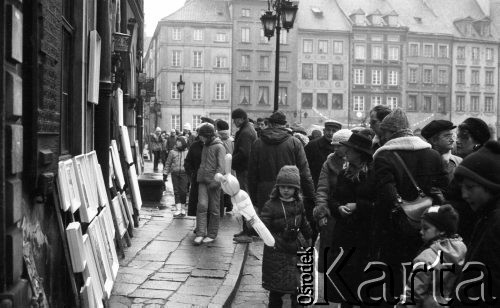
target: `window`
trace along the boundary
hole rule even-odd
[[[242,8],[241,11],[241,16],[244,17],[250,17],[250,9],[246,8]]]
[[[485,74],[485,81],[486,85],[493,85],[494,83],[494,76],[493,71],[486,71]]]
[[[328,109],[328,97],[327,99],[328,94],[326,93],[318,93],[317,96],[317,108],[320,109]]]
[[[333,53],[336,54],[343,54],[343,42],[341,41],[334,41],[333,44]]]
[[[270,69],[269,66],[270,62],[269,64],[270,59],[269,56],[260,56],[260,70],[263,71],[268,71]]]
[[[303,53],[312,53],[313,51],[313,41],[311,40],[306,39],[304,40],[303,41]]]
[[[408,77],[409,83],[417,83],[418,81],[418,68],[416,68],[412,67],[414,68],[409,68],[409,79]]]
[[[480,59],[479,48],[477,47],[472,47],[471,52],[471,54],[472,60],[476,60],[476,61]]]
[[[428,84],[433,82],[433,70],[431,69],[424,69],[423,72],[423,83],[428,83]]]
[[[366,59],[366,49],[364,45],[356,45],[355,48],[355,59],[358,60],[362,60]]]
[[[181,130],[180,123],[180,115],[171,115],[171,129],[179,130],[179,131]]]
[[[217,33],[216,36],[216,42],[225,42],[226,40],[226,34],[224,33]]]
[[[423,111],[426,112],[431,112],[432,110],[432,96],[424,96],[424,102]]]
[[[376,45],[372,46],[372,54],[371,56],[372,60],[381,60],[383,59],[382,50],[382,46],[379,46]]]
[[[372,96],[371,99],[371,103],[372,107],[379,105],[383,104],[382,103],[382,97],[380,96]]]
[[[343,80],[343,65],[333,65],[332,68],[332,80]]]
[[[494,112],[493,101],[493,97],[487,97],[489,96],[485,97],[485,101],[484,110],[485,112],[490,113]]]
[[[389,52],[388,56],[388,60],[394,61],[398,61],[399,59],[399,47],[397,46],[389,46],[388,50]]]
[[[380,70],[374,69],[371,71],[372,75],[372,82],[371,80],[372,85],[381,85],[381,79],[382,71]]]
[[[279,67],[281,72],[285,72],[288,71],[287,61],[287,57],[285,56],[280,56],[279,61],[280,61],[279,63]]]
[[[327,54],[328,52],[328,41],[326,40],[319,40],[318,43],[318,53],[321,54]]]
[[[486,50],[485,57],[487,61],[493,61],[493,49],[491,48],[486,48]]]
[[[461,46],[457,47],[457,59],[465,59],[465,48],[464,46]]]
[[[456,111],[460,112],[464,112],[465,110],[465,96],[463,95],[457,95],[456,98]]]
[[[216,57],[215,66],[217,68],[226,68],[227,66],[227,58],[224,56],[218,56]]]
[[[250,55],[242,55],[241,58],[241,68],[244,69],[249,69],[250,67]]]
[[[179,28],[173,28],[172,31],[172,40],[178,41],[181,40],[181,29]]]
[[[434,56],[433,51],[434,45],[432,44],[424,44],[423,47],[423,56],[426,57],[432,57]]]
[[[448,82],[448,73],[446,69],[439,69],[438,74],[438,83],[441,84],[447,84]]]
[[[202,83],[198,82],[194,82],[193,85],[192,99],[195,100],[200,100],[202,97]]]
[[[410,43],[409,46],[409,56],[414,57],[418,57],[419,55],[419,44],[417,43]]]
[[[203,116],[199,115],[193,115],[192,120],[192,126],[195,131],[201,124],[201,117]]]
[[[397,97],[387,97],[387,106],[392,109],[394,109],[398,107],[398,102]]]
[[[313,79],[313,64],[307,64],[303,63],[302,66],[302,79],[306,80],[310,80]]]
[[[249,105],[250,103],[250,86],[240,86],[240,104],[245,105]]]
[[[279,90],[279,94],[278,99],[279,105],[288,105],[287,96],[287,88],[285,87],[280,87]]]
[[[438,57],[441,58],[447,58],[449,57],[448,52],[448,45],[439,45],[438,48]]]
[[[320,80],[328,80],[328,64],[318,64],[317,67],[317,79]]]
[[[364,69],[354,69],[354,84],[356,84],[361,85],[365,83],[365,75],[364,77],[365,72]]]
[[[409,95],[408,98],[408,103],[407,110],[410,111],[416,111],[417,109],[417,95]]]
[[[471,73],[471,84],[474,85],[478,85],[479,83],[479,70],[472,70]]]
[[[460,84],[464,84],[465,82],[465,69],[457,69],[457,83]]]
[[[199,29],[195,29],[193,32],[193,40],[198,41],[202,41],[203,39],[203,30]]]
[[[268,105],[269,103],[269,87],[265,86],[260,86],[259,89],[259,99],[258,103],[261,105]]]
[[[398,84],[398,72],[396,71],[389,71],[388,78],[388,85],[395,86],[399,85]]]
[[[181,51],[172,51],[172,66],[177,67],[179,67],[181,64]]]
[[[472,96],[471,97],[471,109],[469,109],[473,112],[479,112],[479,96],[474,95]]]
[[[308,109],[312,108],[312,93],[302,93],[301,102],[302,100],[302,108],[305,109],[307,108]]]
[[[193,54],[193,67],[200,68],[202,67],[202,52],[200,51],[194,51]]]
[[[223,83],[216,83],[215,100],[225,100],[226,98],[225,84]]]
[[[332,94],[332,109],[339,110],[343,109],[343,95],[341,94]]]
[[[353,111],[360,111],[360,112],[364,111],[365,108],[364,103],[364,96],[354,96],[353,99]]]
[[[280,44],[283,45],[287,44],[287,33],[288,33],[286,29],[281,29],[280,34]]]
[[[438,98],[438,102],[437,111],[441,113],[445,113],[446,111],[446,97],[442,96],[439,96]]]
[[[180,95],[177,88],[177,82],[171,82],[171,99],[179,99],[180,97]]]
[[[241,42],[248,43],[250,42],[250,28],[241,28]]]

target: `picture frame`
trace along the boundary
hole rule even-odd
[[[104,299],[109,299],[113,286],[114,282],[112,278],[112,274],[111,269],[109,265],[109,261],[108,252],[103,238],[99,219],[94,219],[89,225],[87,230],[87,234],[89,235],[91,245],[97,269],[100,274],[101,280],[102,291],[104,295]]]
[[[100,69],[101,47],[101,39],[97,31],[98,30],[91,30],[89,36],[89,52],[88,85],[87,100],[92,103],[98,104],[99,98],[99,91]]]
[[[8,5],[7,18],[8,20],[7,25],[10,25],[10,29],[7,30],[8,54],[12,59],[20,63],[24,62],[23,61],[23,13],[17,8],[13,5]]]
[[[80,162],[82,168],[84,181],[89,189],[91,196],[92,201],[97,207],[99,204],[99,200],[97,188],[97,178],[95,174],[95,170],[91,167],[91,164],[86,154],[83,154],[76,156],[73,158]]]
[[[141,196],[138,182],[138,178],[134,168],[130,168],[128,169],[130,184],[135,207],[138,211],[141,209],[142,205],[142,200]]]
[[[125,209],[128,216],[129,222],[129,227],[130,225],[133,229],[134,224],[133,213],[133,209],[131,204],[128,200],[127,196],[125,192],[122,192],[121,196],[124,206]]]
[[[97,268],[94,257],[91,243],[88,234],[84,234],[83,237],[82,236],[85,250],[85,256],[87,261],[85,269],[83,273],[83,277],[85,280],[90,277],[91,279],[91,284],[95,300],[95,304],[97,308],[104,308],[102,299],[104,299],[104,295],[102,292],[103,288],[100,279],[100,275]]]
[[[123,189],[125,185],[125,181],[123,173],[123,170],[121,165],[120,158],[117,145],[116,140],[111,140],[111,145],[110,149],[112,154],[112,157],[113,165],[116,177],[119,185],[119,189]]]
[[[85,282],[80,291],[81,307],[84,308],[95,308],[96,306],[96,300],[94,296],[92,285],[92,277],[87,277],[87,279],[85,279]]]
[[[125,228],[128,229],[129,221],[128,216],[125,209],[123,202],[123,201],[120,194],[119,194],[115,197],[117,197],[121,211],[124,223]]]
[[[106,221],[106,230],[108,231],[110,239],[115,239],[115,228],[113,218],[111,212],[110,207],[106,207],[102,209],[100,215],[102,214],[105,217]]]
[[[111,200],[112,213],[118,229],[118,233],[120,237],[123,237],[126,231],[127,231],[126,227],[125,222],[121,208],[119,198],[120,197],[116,196]]]
[[[91,166],[91,168],[94,172],[95,176],[95,185],[96,185],[99,204],[102,208],[103,207],[107,206],[108,202],[108,198],[105,185],[101,167],[99,163],[98,162],[97,155],[95,151],[91,151],[86,155],[88,161]]]
[[[59,164],[58,165],[57,186],[59,194],[61,210],[65,212],[69,210],[71,207],[71,202],[69,189],[68,182],[66,178],[66,172],[64,160],[57,163]]]
[[[117,111],[117,115],[118,119],[117,120],[118,126],[122,126],[123,124],[124,119],[123,112],[123,91],[121,88],[117,88],[116,93]]]
[[[101,214],[98,216],[101,234],[104,242],[104,246],[107,250],[107,256],[108,260],[107,261],[111,270],[112,278],[114,281],[118,273],[119,266],[119,262],[118,257],[116,252],[116,248],[114,240],[114,236],[110,236],[109,223],[105,215],[103,215],[101,210]]]
[[[129,165],[133,164],[134,162],[131,149],[130,141],[127,126],[120,126],[119,129],[120,130],[121,142],[125,160]]]
[[[79,192],[77,176],[76,175],[73,163],[74,162],[70,159],[64,161],[64,166],[66,182],[68,188],[69,196],[71,203],[71,212],[74,213],[81,208],[82,202],[81,196]]]
[[[97,201],[95,201],[93,195],[85,169],[86,164],[82,165],[84,159],[84,155],[80,155],[73,158],[73,169],[76,175],[76,180],[78,187],[80,198],[83,201],[80,207],[80,220],[86,223],[90,223],[95,216],[97,215],[98,211],[98,206]]]

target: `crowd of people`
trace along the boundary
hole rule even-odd
[[[319,249],[318,270],[327,276],[333,263],[345,253],[349,255],[341,271],[342,287],[326,282],[327,300],[339,303],[344,307],[360,306],[437,307],[447,302],[456,307],[467,304],[494,308],[495,298],[500,298],[500,143],[493,141],[489,126],[479,118],[469,118],[457,125],[447,120],[433,120],[422,129],[419,135],[415,134],[404,111],[380,105],[371,109],[369,127],[344,128],[342,123],[332,120],[325,121],[323,132],[314,131],[310,136],[302,126],[289,124],[284,113],[277,110],[265,119],[250,120],[244,110],[239,108],[232,111],[232,121],[237,130],[232,138],[226,121],[202,118],[202,123],[193,133],[187,123],[182,134],[173,130],[169,136],[163,135],[158,127],[150,142],[154,157],[154,170],[162,161],[165,180],[171,173],[176,204],[174,216],[196,215],[195,245],[213,242],[217,236],[220,217],[232,208],[229,196],[224,194],[213,175],[224,172],[224,156],[232,153],[232,170],[243,190],[247,191],[257,212],[275,238],[275,247],[264,247],[263,270],[263,287],[270,291],[268,307],[281,307],[283,295],[291,294],[292,306],[297,306],[298,278],[297,253],[300,248],[316,244]],[[373,261],[381,262],[391,270],[391,286],[373,288],[365,293],[359,292],[358,287],[375,276],[365,269]],[[235,242],[251,242],[255,233],[243,219],[241,232],[234,236]],[[416,218],[405,210],[405,204],[412,204],[422,210]],[[404,264],[419,265],[412,268],[405,269]],[[453,264],[453,272],[444,266]],[[332,282],[339,277],[329,277]]]

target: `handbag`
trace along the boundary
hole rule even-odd
[[[405,163],[398,153],[393,152],[397,159],[400,163],[407,174],[418,193],[418,197],[414,200],[410,201],[403,200],[399,195],[398,198],[398,203],[396,207],[393,211],[398,211],[400,208],[404,213],[408,223],[412,228],[416,230],[420,229],[420,225],[421,217],[425,210],[430,207],[433,203],[433,199],[425,194],[422,190],[418,185],[410,172],[407,167]]]

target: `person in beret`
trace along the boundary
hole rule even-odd
[[[456,127],[452,122],[445,120],[433,120],[425,126],[423,128],[421,131],[421,135],[431,144],[432,148],[440,153],[443,158],[445,162],[445,166],[448,176],[451,182],[455,168],[461,163],[462,159],[458,156],[452,154],[451,152],[453,148],[455,140],[454,139],[453,131]]]

